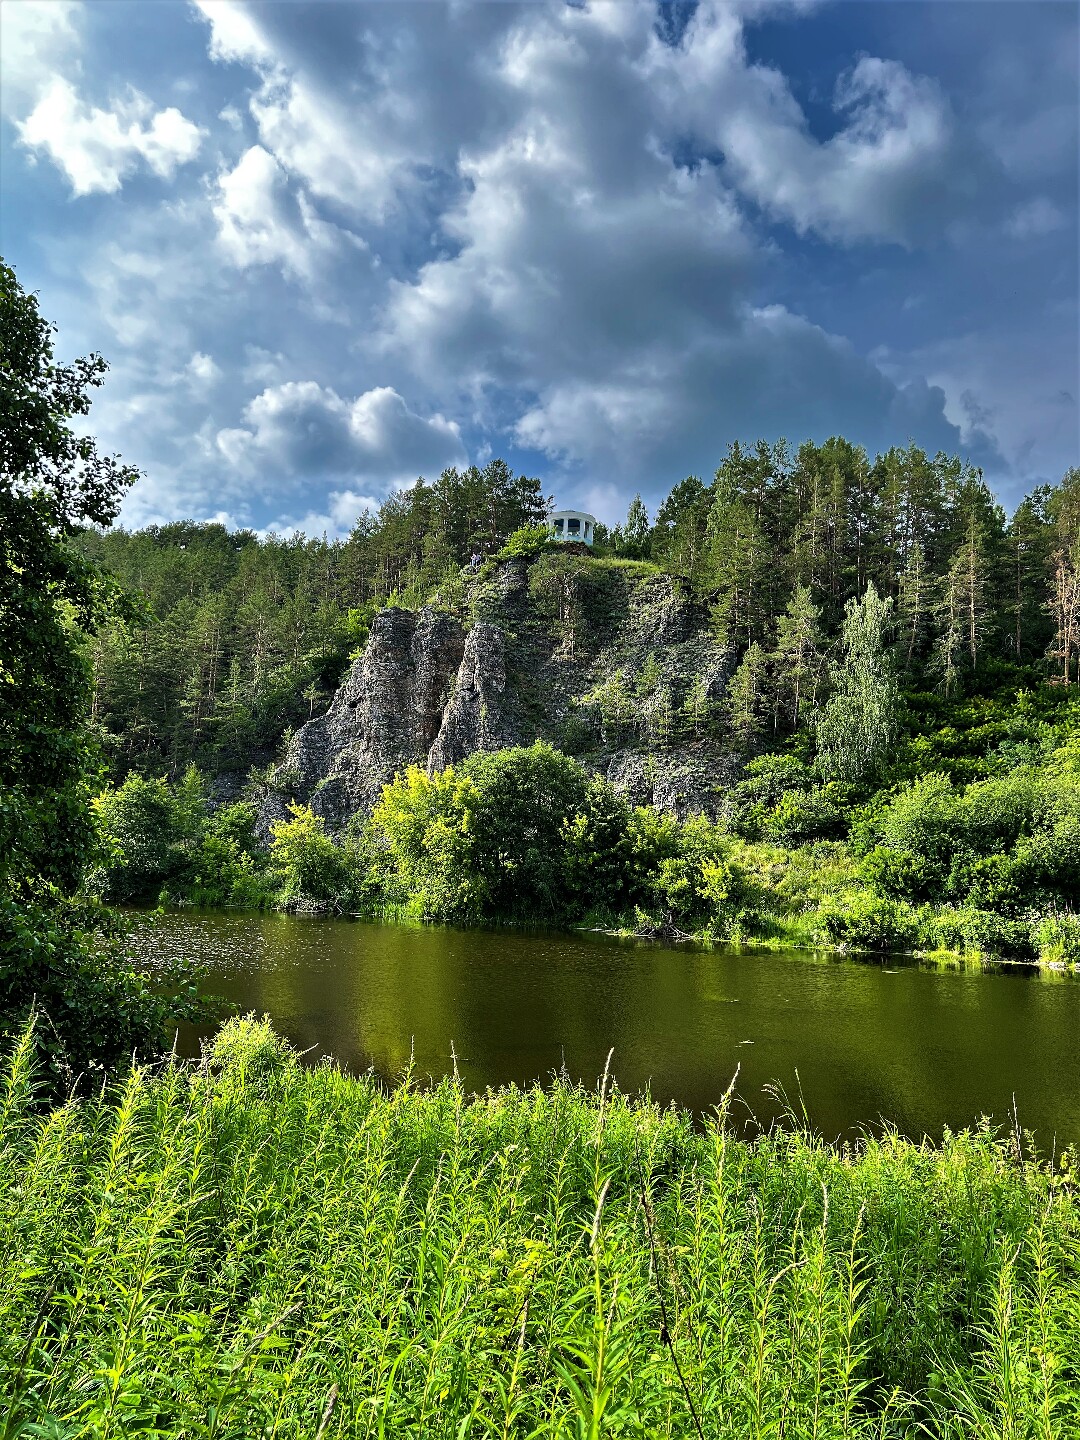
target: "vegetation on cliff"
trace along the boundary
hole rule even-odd
[[[1048,1164],[983,1130],[917,1146],[888,1133],[842,1149],[781,1129],[746,1141],[731,1135],[724,1102],[701,1133],[685,1114],[621,1096],[606,1078],[593,1094],[563,1084],[467,1097],[454,1079],[422,1091],[408,1078],[391,1090],[326,1065],[306,1070],[265,1022],[231,1020],[198,1064],[135,1071],[115,1090],[43,1115],[36,1106],[25,1043],[9,1062],[0,1100],[0,1246],[19,1261],[0,1268],[0,1385],[6,1401],[5,1435],[334,1436],[731,1437],[1027,1437],[1056,1440],[1080,1429],[1080,1198],[1069,1153]]]

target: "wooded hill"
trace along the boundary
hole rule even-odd
[[[860,448],[836,437],[822,444],[731,446],[710,483],[691,476],[675,486],[652,520],[636,497],[622,526],[598,530],[594,555],[647,561],[673,576],[709,608],[713,632],[730,661],[727,700],[711,719],[751,748],[798,728],[808,706],[820,702],[847,602],[873,586],[891,605],[887,620],[894,664],[904,689],[946,697],[1008,692],[1049,680],[1071,685],[1080,676],[1080,469],[1032,492],[1008,519],[979,472],[950,456],[930,457],[913,445],[871,458]],[[213,524],[180,523],[138,531],[82,532],[79,547],[114,573],[135,602],[127,621],[116,620],[92,641],[95,682],[92,716],[106,736],[111,773],[179,773],[192,761],[210,773],[269,762],[286,731],[325,709],[352,655],[363,645],[375,610],[390,603],[415,610],[427,602],[466,617],[467,565],[473,555],[495,556],[514,532],[541,523],[549,504],[539,483],[496,461],[394,492],[376,514],[362,514],[348,540],[260,537]],[[573,576],[553,623],[574,624]]]

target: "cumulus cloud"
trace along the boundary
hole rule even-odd
[[[32,107],[40,91],[55,75],[58,68],[71,62],[79,48],[78,22],[80,7],[76,0],[19,0],[19,3],[0,4],[0,111],[11,116],[22,116]]]
[[[653,46],[647,62],[662,95],[672,133],[688,133],[721,155],[724,173],[739,190],[772,217],[792,224],[799,233],[813,232],[829,240],[850,244],[862,241],[912,243],[943,232],[949,221],[969,211],[987,185],[992,159],[958,123],[946,95],[935,80],[914,74],[896,60],[863,55],[835,84],[834,110],[843,121],[836,134],[825,140],[816,139],[786,79],[777,69],[747,62],[742,24],[726,5],[700,4],[679,47]]]
[[[192,356],[185,369],[185,374],[191,383],[200,388],[208,386],[220,379],[222,373],[220,368],[210,355],[197,351]]]
[[[459,426],[438,414],[426,419],[410,410],[401,395],[389,387],[377,387],[350,401],[313,381],[292,381],[265,389],[244,408],[244,427],[222,429],[217,437],[217,449],[235,468],[274,472],[291,479],[351,476],[383,493],[395,484],[409,483],[422,473],[431,474],[465,458]]]
[[[847,430],[869,444],[888,445],[915,433],[930,445],[956,448],[961,432],[946,416],[942,389],[895,382],[848,343],[782,306],[751,303],[761,249],[727,182],[738,152],[740,186],[766,192],[795,224],[852,240],[857,234],[896,238],[922,190],[913,182],[943,150],[944,112],[938,93],[895,67],[861,61],[843,82],[842,102],[852,116],[830,153],[810,138],[786,85],[774,72],[757,74],[745,63],[739,15],[726,7],[700,7],[680,47],[665,47],[633,5],[535,15],[530,12],[502,47],[501,81],[519,93],[518,123],[460,161],[468,186],[442,222],[457,251],[427,262],[413,279],[394,282],[384,312],[384,342],[434,388],[453,384],[471,395],[502,389],[519,397],[511,428],[517,442],[602,478],[613,469],[625,480],[644,484],[662,465],[669,474],[716,458],[729,439],[784,431],[795,439]],[[706,88],[723,116],[726,163],[677,164],[665,139],[703,118]],[[760,120],[767,135],[761,146],[748,134]]]
[[[227,512],[245,524],[340,530],[347,507],[451,462],[520,447],[515,463],[552,471],[594,511],[617,518],[635,488],[649,496],[689,470],[709,469],[731,438],[846,434],[872,447],[914,439],[1017,469],[1033,422],[1016,414],[1030,403],[1060,454],[1076,411],[1038,399],[1076,386],[1061,364],[1075,326],[1075,276],[1062,256],[1073,235],[1075,124],[1074,54],[1045,98],[1026,69],[1019,79],[980,71],[975,23],[950,10],[940,26],[963,37],[964,66],[923,75],[900,25],[852,27],[900,38],[894,52],[852,44],[824,74],[820,38],[808,37],[807,60],[767,61],[777,30],[754,30],[763,12],[786,11],[794,29],[815,25],[813,6],[710,0],[662,14],[652,0],[527,5],[309,6],[216,0],[154,9],[182,40],[169,92],[189,115],[161,107],[142,41],[127,50],[118,8],[0,3],[8,73],[1,100],[23,135],[20,185],[41,185],[28,157],[50,156],[78,192],[105,194],[76,235],[58,195],[46,223],[63,328],[77,316],[81,349],[101,347],[113,362],[102,437],[147,467],[145,515]],[[1056,311],[1020,296],[1016,247],[1036,240]],[[1047,353],[1012,383],[1025,325]],[[989,327],[974,325],[982,304],[1002,342],[990,376],[980,368]],[[122,184],[140,170],[169,179],[169,188]],[[121,75],[137,86],[118,101],[108,85]],[[963,332],[964,349],[933,342]]]
[[[204,133],[173,106],[155,112],[148,98],[133,88],[109,110],[87,104],[68,81],[58,76],[49,83],[26,120],[16,124],[21,143],[31,151],[44,153],[65,173],[76,197],[96,192],[116,193],[125,177],[143,163],[161,178],[170,178],[179,166],[195,159]]]
[[[374,498],[347,489],[342,491],[331,491],[326,498],[325,508],[319,511],[310,510],[300,516],[278,516],[261,530],[263,534],[326,536],[331,539],[342,538],[350,533],[362,513],[377,510],[379,502]]]

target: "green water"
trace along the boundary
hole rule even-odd
[[[469,1087],[546,1078],[564,1066],[571,1076],[594,1084],[614,1046],[613,1072],[623,1090],[650,1087],[654,1097],[705,1112],[718,1101],[739,1066],[738,1094],[761,1120],[778,1108],[762,1087],[777,1081],[794,1101],[801,1094],[813,1124],[830,1139],[886,1118],[913,1138],[971,1124],[983,1113],[1009,1122],[1014,1094],[1021,1126],[1035,1130],[1042,1146],[1080,1141],[1080,980],[1030,971],[941,972],[894,960],[866,963],[803,953],[728,953],[578,934],[462,931],[261,915],[186,912],[136,920],[137,949],[199,958],[209,969],[206,987],[249,1009],[268,1013],[296,1045],[393,1078],[412,1060],[421,1077],[459,1070]],[[197,1054],[198,1036],[186,1032],[180,1044]]]

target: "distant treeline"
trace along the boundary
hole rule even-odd
[[[858,446],[836,437],[822,444],[731,446],[710,483],[691,476],[675,486],[652,520],[638,497],[621,526],[597,528],[596,552],[650,561],[701,597],[736,670],[728,713],[744,737],[797,728],[827,671],[825,657],[837,641],[847,603],[873,585],[888,604],[892,656],[905,689],[939,691],[949,698],[1053,679],[1073,684],[1080,673],[1080,469],[1071,469],[1058,486],[1039,486],[1008,519],[978,471],[949,456],[930,457],[913,445],[871,458]],[[539,480],[517,475],[497,460],[393,493],[376,514],[362,514],[347,540],[260,538],[214,524],[181,523],[138,531],[83,532],[78,544],[115,574],[136,602],[130,619],[109,625],[93,642],[94,718],[109,737],[112,774],[179,772],[191,761],[211,772],[268,758],[284,732],[325,707],[351,655],[363,644],[374,609],[385,603],[462,605],[463,569],[474,555],[493,556],[514,531],[541,523],[550,505]]]

